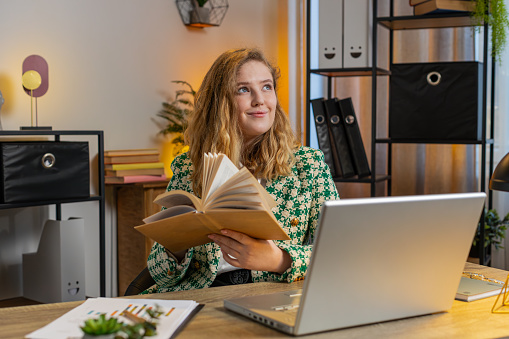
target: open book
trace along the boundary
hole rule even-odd
[[[204,155],[204,169],[201,199],[190,193],[180,190],[174,190],[158,195],[154,202],[167,208],[143,220],[146,224],[134,227],[141,233],[159,243],[172,252],[176,252],[207,243],[212,241],[206,236],[212,233],[220,233],[220,229],[230,229],[244,233],[254,238],[269,240],[290,240],[288,236],[278,223],[271,211],[276,203],[249,171],[245,167],[239,170],[226,155],[209,153]]]

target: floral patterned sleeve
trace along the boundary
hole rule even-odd
[[[174,256],[167,251],[163,246],[155,242],[148,257],[147,264],[150,274],[154,279],[157,286],[172,286],[178,284],[184,276],[190,264],[193,254],[193,249],[189,250],[181,263],[178,263]],[[189,161],[186,162],[187,154],[176,157],[171,166],[173,174],[166,191],[180,189],[192,193],[188,184],[188,179],[190,172],[190,168]],[[157,292],[155,286],[143,293],[150,293]]]
[[[323,152],[302,146],[296,154],[296,161],[292,175],[275,180],[267,185],[266,189],[278,201],[278,206],[273,209],[273,213],[292,240],[286,241],[274,241],[279,247],[289,253],[292,260],[292,266],[281,275],[269,272],[253,271],[253,281],[284,281],[291,282],[301,279],[305,276],[309,262],[321,207],[324,201],[340,199],[335,184],[330,174],[330,170],[324,161]]]

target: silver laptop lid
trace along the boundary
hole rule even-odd
[[[484,204],[485,193],[465,193],[395,197],[350,199],[326,202],[323,206],[311,261],[307,274],[294,334],[304,334],[414,316],[447,310],[451,307]]]

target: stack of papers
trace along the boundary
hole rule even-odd
[[[101,314],[106,314],[106,318],[112,317],[116,317],[124,323],[130,323],[128,319],[120,315],[124,311],[129,311],[139,317],[150,319],[146,311],[147,309],[159,307],[159,309],[162,313],[158,319],[157,328],[157,335],[150,338],[158,339],[162,338],[166,339],[171,337],[194,311],[199,304],[191,300],[166,300],[144,299],[127,299],[105,298],[90,298],[80,305],[44,327],[25,336],[25,338],[41,339],[46,338],[56,339],[75,338],[81,338],[84,334],[80,328],[88,318],[97,318]]]

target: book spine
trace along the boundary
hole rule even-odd
[[[322,151],[324,155],[324,161],[328,166],[330,170],[332,178],[336,176],[336,172],[334,166],[334,162],[331,145],[329,130],[327,122],[327,119],[324,108],[324,99],[322,98],[311,100],[312,107],[314,116],[317,136],[319,147]]]
[[[355,175],[353,164],[348,144],[344,125],[340,115],[338,103],[336,98],[325,100],[325,110],[331,136],[331,143],[333,150],[333,156],[335,157],[336,173],[345,178],[350,177]]]
[[[342,121],[344,121],[345,130],[353,161],[356,174],[360,177],[368,176],[371,174],[364,146],[355,112],[351,98],[347,98],[339,101],[338,103],[342,117]]]
[[[105,165],[105,169],[118,170],[139,169],[147,169],[160,168],[164,168],[164,163],[160,162],[155,162],[149,163],[151,162],[147,163],[137,163],[121,164],[117,164]]]

